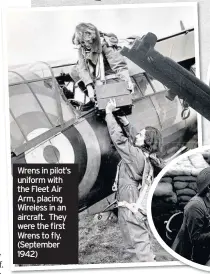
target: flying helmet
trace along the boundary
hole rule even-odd
[[[198,174],[197,179],[197,185],[198,193],[199,195],[203,193],[203,192],[210,184],[210,167],[208,167],[204,169]]]

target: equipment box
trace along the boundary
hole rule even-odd
[[[119,115],[127,115],[131,114],[132,110],[132,96],[130,92],[127,88],[127,84],[126,83],[122,81],[122,82],[113,83],[101,85],[102,86],[97,86],[95,87],[96,91],[96,96],[97,100],[98,108],[99,111],[104,112],[109,99],[115,99],[116,103],[116,106],[121,109],[119,109],[116,114]]]

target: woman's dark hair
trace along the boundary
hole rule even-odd
[[[145,135],[144,147],[148,152],[152,153],[157,152],[161,152],[162,144],[162,138],[161,134],[159,130],[153,127],[149,126],[144,129],[146,130]]]

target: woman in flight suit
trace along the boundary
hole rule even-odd
[[[153,178],[150,178],[150,183],[147,179],[153,172],[153,166],[161,168],[165,167],[162,161],[156,157],[156,152],[159,152],[162,144],[162,140],[160,132],[155,128],[151,127],[147,127],[138,132],[131,126],[125,117],[121,118],[120,119],[124,131],[117,122],[113,114],[116,109],[116,105],[115,101],[110,100],[106,108],[106,120],[110,136],[122,160],[119,166],[119,175],[117,195],[118,204],[118,219],[124,242],[126,253],[130,255],[132,261],[141,262],[154,261],[154,255],[152,250],[149,229],[147,221],[145,203],[146,205],[147,195],[144,196],[142,201],[142,194],[148,185],[147,194]],[[125,206],[119,206],[121,204]]]

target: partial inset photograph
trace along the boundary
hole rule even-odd
[[[151,190],[151,215],[149,221],[153,232],[158,240],[162,245],[170,254],[183,262],[195,267],[205,270],[210,270],[210,219],[210,149],[209,146],[204,149],[196,149],[181,156],[169,165],[161,174]]]

